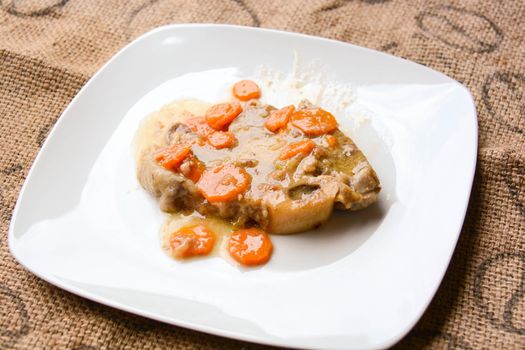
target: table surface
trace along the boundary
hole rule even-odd
[[[9,255],[7,245],[7,232],[12,210],[26,174],[48,132],[69,102],[94,72],[124,45],[150,29],[163,24],[199,22],[236,24],[293,31],[336,39],[382,51],[412,60],[447,74],[467,86],[474,96],[479,120],[479,149],[477,170],[466,220],[450,266],[438,292],[420,322],[396,347],[400,348],[501,349],[525,349],[525,2],[519,1],[330,0],[258,1],[254,0],[206,1],[175,0],[89,1],[70,0],[36,1],[0,1],[0,267],[0,349],[7,349],[173,349],[262,349],[268,347],[226,339],[159,323],[100,305],[56,288],[30,274]]]

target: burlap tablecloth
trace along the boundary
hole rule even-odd
[[[425,346],[438,349],[525,349],[525,2],[521,0],[452,1],[371,0],[287,1],[228,0],[40,0],[0,0],[0,216],[0,349],[172,349],[252,349],[265,347],[221,338],[162,324],[99,305],[56,288],[28,273],[8,253],[6,235],[13,207],[25,176],[43,140],[61,112],[89,77],[122,46],[150,28],[169,23],[206,22],[226,23],[282,29],[333,38],[402,56],[445,73],[466,85],[473,92],[479,118],[479,154],[477,171],[468,213],[458,245],[443,283],[423,318],[398,347],[411,349]]]

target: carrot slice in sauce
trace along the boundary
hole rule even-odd
[[[251,177],[244,169],[233,165],[221,165],[205,171],[198,182],[197,187],[201,194],[210,202],[221,202],[234,200],[237,196],[245,191],[249,186],[251,182]]]
[[[248,229],[244,229],[233,232],[228,243],[228,249],[231,257],[241,264],[249,266],[260,265],[265,263],[270,259],[273,248],[272,242],[265,232],[256,228],[250,228]]]
[[[237,102],[227,102],[214,105],[209,108],[208,109],[205,114],[206,121],[209,126],[216,130],[226,130],[231,122],[242,112],[242,106]]]
[[[184,122],[194,133],[203,138],[207,138],[209,134],[213,133],[215,130],[208,125],[205,118],[203,117],[193,117],[188,119]]]
[[[184,227],[172,233],[169,242],[171,253],[171,255],[177,258],[188,258],[190,257],[209,254],[212,250],[215,242],[215,234],[204,225],[199,224],[190,226]]]
[[[208,141],[210,145],[217,149],[228,148],[232,147],[235,144],[237,140],[234,134],[230,132],[224,131],[216,131],[208,135]]]
[[[207,140],[210,145],[217,149],[228,148],[233,146],[236,142],[236,138],[234,134],[226,131],[217,131],[210,127],[207,123],[205,117],[194,117],[185,121],[185,124],[196,134],[202,139]]]
[[[232,91],[233,95],[237,98],[242,101],[246,101],[259,98],[261,96],[261,92],[257,84],[250,80],[242,80],[234,84]]]
[[[175,145],[167,147],[158,150],[154,157],[156,161],[162,166],[168,170],[172,170],[173,171],[177,170],[180,165],[185,158],[190,155],[191,151],[191,147],[184,145]]]
[[[309,136],[317,136],[329,133],[335,131],[338,126],[336,119],[332,114],[320,108],[307,108],[298,110],[291,115],[291,123],[305,134]]]
[[[335,147],[337,144],[337,138],[335,136],[331,135],[325,135],[325,139],[329,147]]]
[[[269,131],[274,132],[286,126],[291,116],[295,109],[294,105],[290,105],[280,109],[271,111],[265,122],[265,126]]]
[[[184,175],[195,183],[199,182],[198,181],[201,177],[205,169],[205,165],[198,159],[196,157],[192,157],[190,165],[190,169],[188,174]]]
[[[281,160],[285,160],[290,158],[296,155],[301,154],[303,157],[309,154],[313,149],[315,145],[313,141],[309,139],[304,140],[290,144],[284,149],[279,158]]]

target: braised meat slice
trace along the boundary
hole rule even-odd
[[[235,138],[235,143],[226,148],[218,149],[206,142],[206,132],[217,132],[197,128],[188,120],[194,116],[178,113],[171,122],[164,120],[159,127],[160,141],[139,150],[137,160],[137,173],[140,184],[159,201],[161,209],[166,212],[197,211],[203,215],[220,217],[240,226],[256,225],[270,233],[283,234],[295,233],[317,227],[328,219],[334,209],[351,211],[365,208],[376,201],[380,190],[380,184],[376,174],[363,154],[350,138],[328,124],[326,131],[309,128],[309,112],[317,107],[305,101],[298,106],[297,112],[302,111],[301,119],[293,120],[281,131],[270,131],[264,124],[275,111],[274,107],[251,101],[243,105],[243,110],[223,132]],[[195,172],[197,159],[204,172],[226,166],[241,170],[249,183],[241,193],[235,193],[227,200],[219,200],[204,193],[199,183],[201,174]],[[158,149],[181,144],[190,145],[192,154],[177,164],[176,171],[167,169],[158,162]],[[226,178],[216,186],[227,186],[238,180]]]

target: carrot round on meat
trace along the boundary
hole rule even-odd
[[[310,139],[306,139],[292,144],[290,144],[284,149],[279,158],[281,160],[285,160],[290,158],[296,155],[301,154],[303,157],[308,155],[312,151],[316,144]]]
[[[201,194],[210,202],[222,202],[234,200],[237,196],[245,191],[249,186],[251,182],[251,176],[242,168],[227,164],[225,165],[221,165],[205,171],[202,175],[197,184],[197,187]]]
[[[217,149],[228,148],[233,146],[236,142],[236,138],[234,134],[230,132],[224,131],[217,131],[210,127],[206,121],[205,117],[194,117],[185,121],[185,124],[196,134],[203,140],[206,140],[212,146]]]
[[[208,135],[208,141],[210,145],[217,149],[229,148],[235,145],[235,144],[237,140],[234,134],[230,132],[224,131],[216,131]]]
[[[165,147],[156,152],[154,157],[157,162],[162,166],[168,170],[176,171],[185,158],[189,156],[191,152],[190,146],[177,144],[169,147]]]
[[[269,131],[274,132],[278,131],[280,129],[285,128],[291,116],[295,109],[294,105],[290,105],[280,109],[271,111],[269,115],[265,121],[265,126]]]
[[[208,109],[205,114],[206,121],[209,126],[216,130],[226,130],[231,122],[242,112],[242,106],[237,102],[227,102],[214,105],[209,108]]]
[[[335,131],[338,127],[337,121],[333,115],[325,110],[320,108],[307,108],[305,109],[301,109],[294,112],[291,117],[291,123],[305,134],[309,136],[317,136],[329,133]]]
[[[232,91],[233,95],[238,99],[242,101],[246,101],[259,98],[261,96],[261,92],[257,84],[250,80],[242,80],[234,84]]]
[[[337,138],[335,136],[331,135],[325,135],[325,139],[329,147],[335,147],[337,144]]]
[[[208,125],[206,121],[205,117],[194,117],[187,119],[184,123],[196,134],[202,138],[207,138],[209,134],[213,133],[215,130]]]
[[[250,228],[248,229],[244,229],[233,232],[228,243],[228,249],[231,257],[241,264],[249,266],[260,265],[265,263],[270,259],[273,248],[272,242],[265,232],[256,228]]]
[[[189,163],[189,170],[184,175],[195,183],[197,183],[200,178],[205,170],[205,166],[199,159],[194,156],[192,156]]]
[[[188,258],[190,257],[209,254],[212,250],[215,242],[215,236],[213,232],[204,225],[200,224],[184,227],[172,233],[169,240],[169,246],[171,251],[171,255],[177,258]]]

